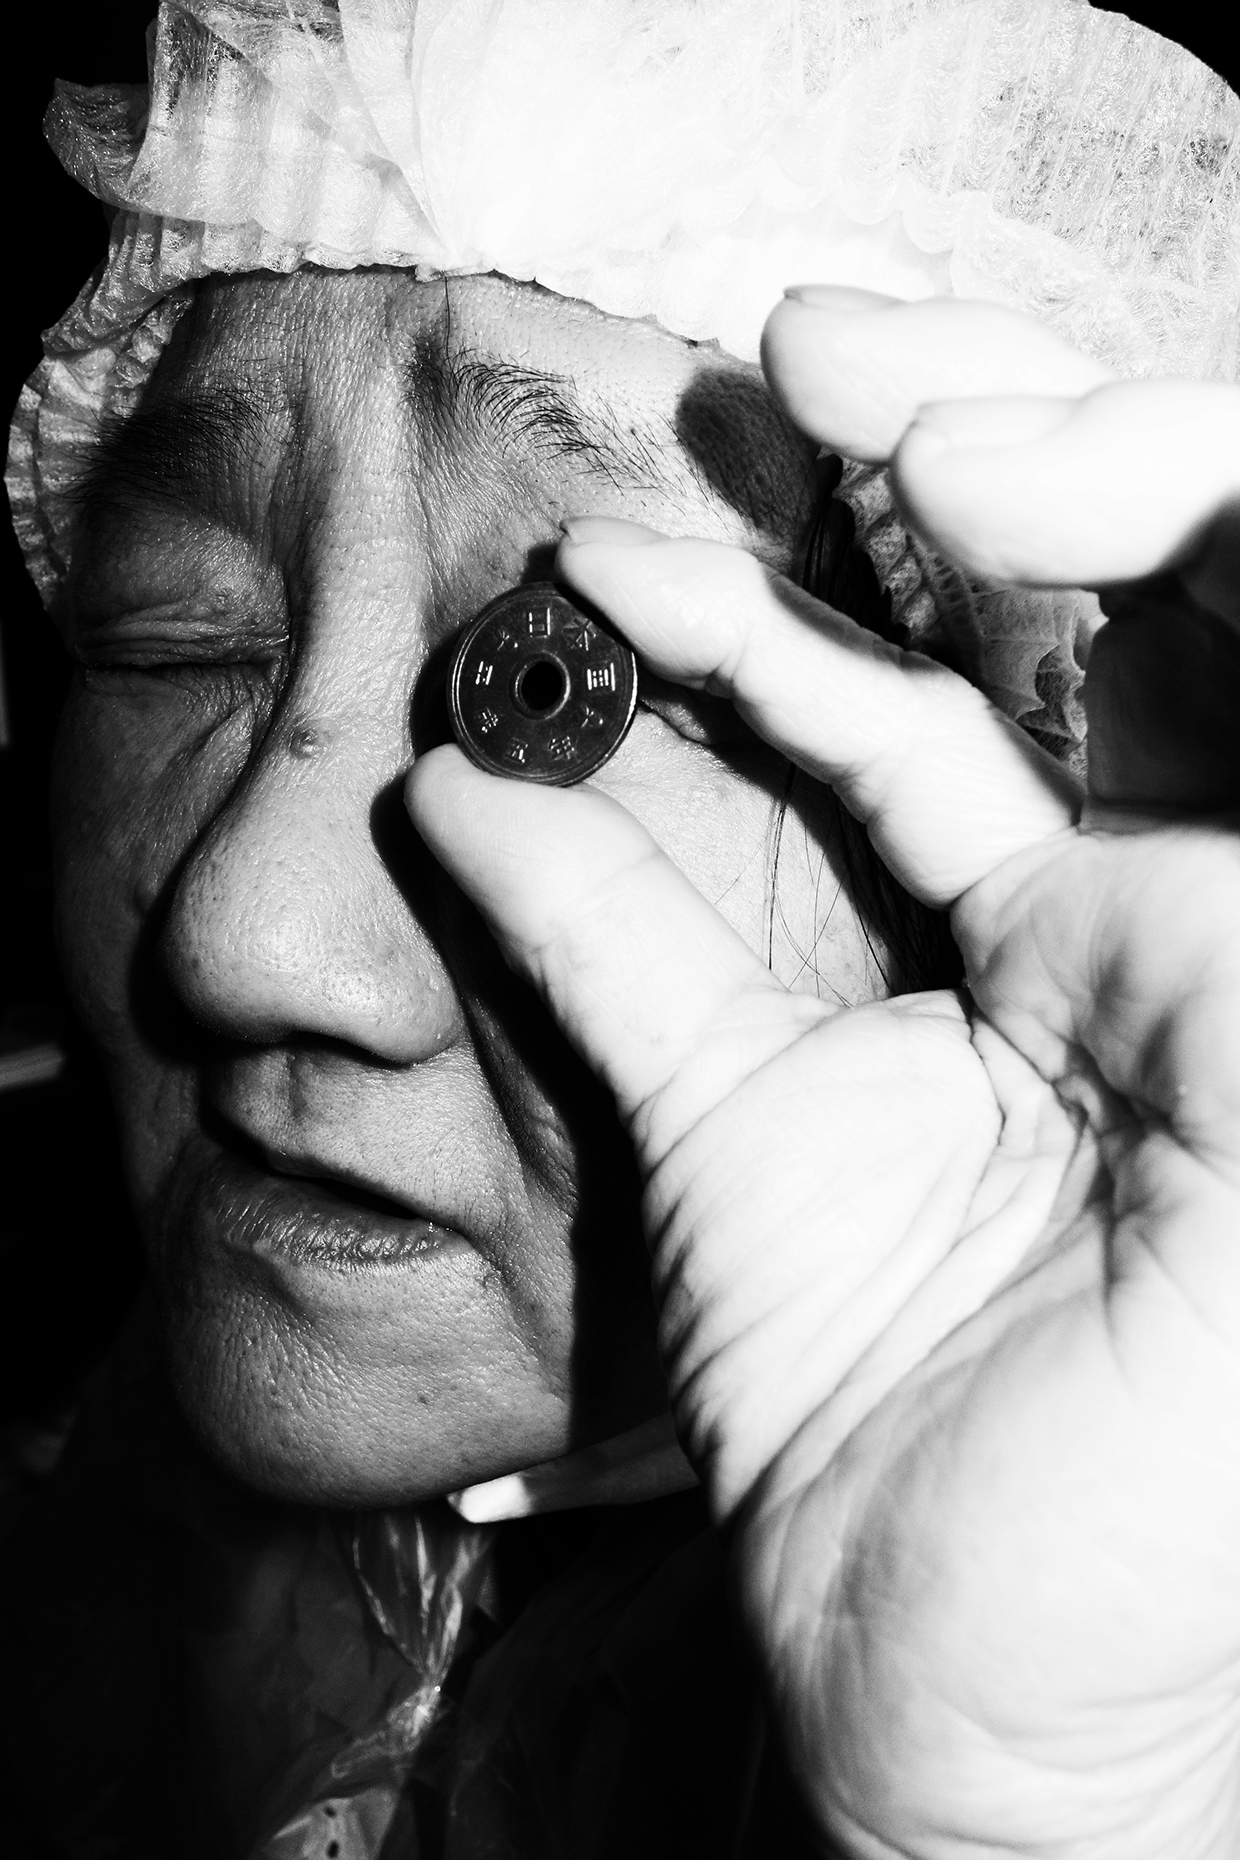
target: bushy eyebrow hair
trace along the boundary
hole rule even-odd
[[[108,417],[68,496],[81,522],[139,502],[197,507],[219,515],[218,487],[252,466],[272,423],[272,410],[239,389],[220,387],[197,394],[139,407],[133,414]]]
[[[577,460],[623,487],[649,489],[669,479],[669,457],[680,450],[670,421],[664,449],[657,439],[584,412],[568,378],[470,351],[445,351],[433,338],[420,341],[405,368],[404,390],[417,412],[427,413],[444,430],[457,421],[475,425],[506,448]],[[142,504],[198,508],[213,516],[226,517],[222,487],[252,466],[275,422],[272,408],[240,388],[222,385],[194,394],[142,406],[131,414],[110,416],[84,458],[68,496],[80,523]]]
[[[669,455],[679,450],[670,420],[665,440],[584,410],[570,377],[487,356],[470,348],[448,347],[428,334],[417,342],[405,366],[406,394],[415,412],[428,414],[441,429],[453,424],[474,425],[510,450],[529,449],[546,457],[574,459],[627,488],[654,489],[669,477]]]

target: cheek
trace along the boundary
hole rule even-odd
[[[414,1271],[338,1278],[311,1310],[299,1285],[266,1283],[261,1262],[240,1269],[224,1259],[212,1235],[197,1245],[193,1213],[176,1222],[174,1270],[158,1275],[170,1365],[182,1406],[215,1455],[242,1480],[290,1501],[355,1507],[409,1503],[564,1452],[570,1440],[571,1411],[568,1397],[551,1386],[537,1355],[524,1344],[476,1255],[427,1279]]]
[[[69,987],[84,1021],[113,1059],[133,1043],[129,975],[142,928],[190,847],[240,775],[250,748],[252,717],[246,706],[214,706],[206,716],[191,694],[151,681],[151,689],[126,695],[101,694],[79,680],[68,703],[58,739],[53,794],[58,933]]]
[[[771,895],[772,859],[788,764],[772,752],[746,750],[731,760],[709,748],[685,740],[653,714],[639,711],[623,749],[594,781],[635,815],[695,886],[757,953],[766,956],[768,905]]]
[[[640,713],[621,753],[594,780],[640,820],[692,882],[788,989],[851,1006],[881,997],[885,991],[881,973],[860,927],[846,882],[837,803],[829,790],[793,774],[784,758],[764,750],[733,752],[735,759],[686,741],[650,713]]]
[[[797,776],[780,819],[772,863],[776,877],[773,907],[769,914],[767,958],[771,968],[787,988],[839,1005],[854,1007],[883,996],[886,992],[881,972],[859,922],[845,878],[849,864],[843,855],[838,804],[830,791]]]

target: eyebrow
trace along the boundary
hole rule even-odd
[[[466,348],[446,348],[430,336],[418,340],[405,368],[406,394],[417,411],[425,411],[441,426],[456,423],[479,426],[509,451],[533,451],[547,458],[567,458],[583,464],[622,486],[652,490],[669,478],[669,458],[679,451],[670,420],[664,433],[623,426],[609,415],[587,412],[570,377],[494,358]]]
[[[755,432],[769,439],[769,427],[780,419],[758,386],[723,370],[689,388],[674,414],[647,428],[622,424],[606,409],[587,411],[570,377],[444,344],[441,334],[424,333],[403,368],[406,401],[444,430],[457,422],[477,427],[508,451],[575,460],[621,488],[664,490],[686,472],[763,528],[771,524],[769,488],[752,484]],[[297,423],[290,402],[261,383],[216,387],[148,405],[106,421],[67,496],[81,523],[143,504],[195,508],[220,521],[229,522],[227,486],[250,471],[271,440],[285,441]]]

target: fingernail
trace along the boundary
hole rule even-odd
[[[585,515],[565,517],[561,522],[561,529],[571,543],[606,543],[624,546],[636,546],[666,539],[662,533],[641,523],[617,517]]]
[[[899,298],[854,286],[822,284],[801,284],[785,288],[784,297],[814,309],[841,314],[849,314],[883,309],[902,302]]]
[[[523,1474],[517,1473],[508,1475],[448,1494],[448,1500],[458,1515],[471,1523],[490,1523],[529,1515],[534,1508]]]
[[[1032,442],[1046,437],[1063,427],[1077,410],[1078,400],[1058,397],[1023,396],[975,398],[931,403],[919,407],[912,429],[954,448],[999,448]]]

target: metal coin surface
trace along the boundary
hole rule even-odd
[[[619,747],[631,723],[636,704],[637,670],[632,650],[549,582],[513,588],[488,605],[467,628],[455,653],[449,681],[449,704],[453,728],[460,746],[475,764],[490,772],[553,785],[571,785],[595,773]]]

